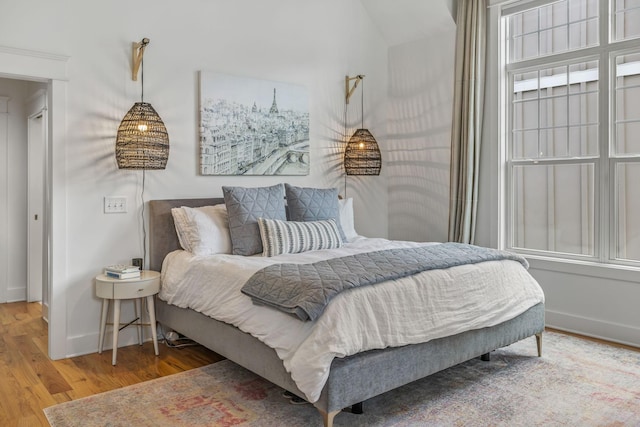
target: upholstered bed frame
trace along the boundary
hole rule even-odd
[[[492,327],[469,331],[425,343],[365,352],[344,358],[337,358],[332,362],[330,374],[319,399],[314,405],[322,414],[325,427],[331,427],[335,416],[344,408],[359,404],[372,397],[476,357],[487,355],[492,351],[533,335],[537,336],[538,354],[541,355],[541,339],[544,328],[544,305],[540,303],[515,318]],[[195,311],[170,305],[159,299],[156,305],[156,317],[161,324],[186,336],[292,393],[303,396],[284,368],[275,351],[250,335],[226,323],[215,320]],[[150,268],[160,272],[165,255],[179,247],[170,208],[181,206],[195,207],[225,203],[221,198],[207,199],[190,199],[156,200],[150,202]]]

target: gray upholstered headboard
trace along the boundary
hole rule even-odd
[[[171,212],[172,208],[181,206],[198,207],[224,203],[224,198],[202,198],[198,199],[183,199],[153,200],[149,202],[149,226],[150,230],[149,239],[149,269],[157,271],[161,271],[162,263],[166,255],[172,251],[180,248]]]

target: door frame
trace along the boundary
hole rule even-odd
[[[66,151],[67,129],[66,125],[68,76],[67,71],[68,56],[0,46],[0,77],[43,82],[47,83],[47,107],[48,133],[45,157],[45,217],[44,228],[46,261],[43,276],[48,289],[49,303],[48,352],[50,359],[59,359],[67,357],[67,314],[66,293],[68,285],[67,260],[66,191]]]
[[[0,96],[0,133],[0,163],[0,169],[4,172],[0,174],[0,200],[7,200],[8,178],[6,171],[8,170],[8,105],[11,98],[7,96]],[[8,245],[0,245],[0,277],[1,275],[0,284],[0,302],[5,302],[7,298],[8,266]],[[8,236],[8,205],[0,206],[0,236]]]

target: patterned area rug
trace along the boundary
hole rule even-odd
[[[492,353],[490,362],[472,360],[364,402],[364,415],[343,412],[337,415],[334,424],[340,426],[640,426],[640,353],[608,346],[548,331],[543,338],[543,358],[536,357],[536,345],[533,337]],[[53,427],[92,426],[322,426],[321,415],[310,405],[292,405],[282,395],[282,390],[240,367],[226,360],[205,367],[46,408],[46,416]]]

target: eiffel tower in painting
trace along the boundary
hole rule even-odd
[[[276,101],[276,90],[274,87],[274,92],[272,105],[270,109],[270,114],[278,114],[278,109]]]

